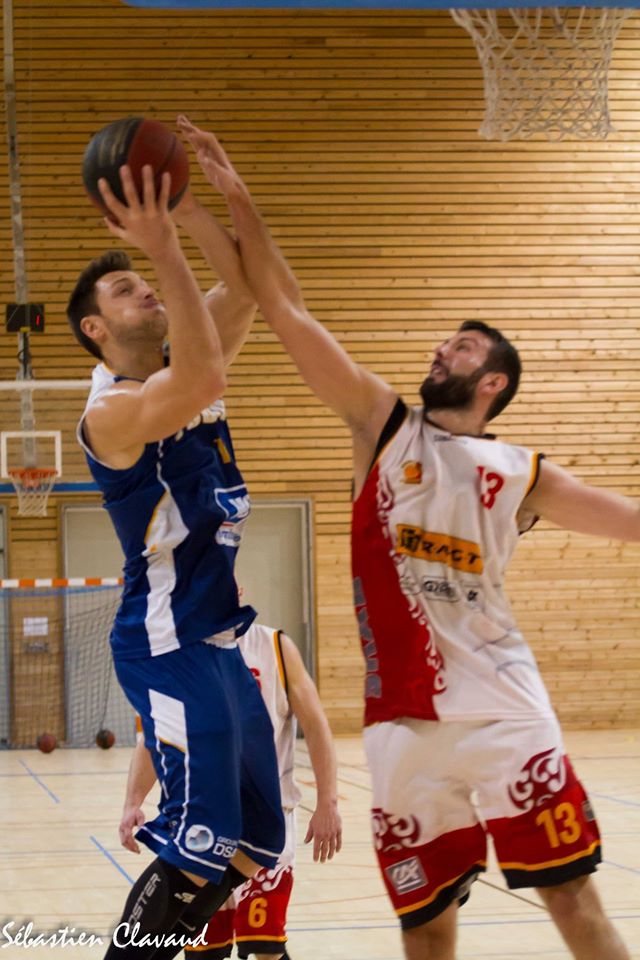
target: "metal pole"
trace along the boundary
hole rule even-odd
[[[28,303],[28,291],[24,239],[17,127],[14,55],[13,0],[3,0],[4,54],[4,82],[10,185],[11,213],[16,301],[20,303]],[[20,368],[15,379],[22,380],[33,379],[28,331],[18,333]],[[21,425],[22,430],[35,430],[35,421],[32,390],[26,389],[20,391]],[[23,443],[24,466],[33,467],[38,463],[35,438],[24,438]]]

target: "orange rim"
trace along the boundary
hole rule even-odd
[[[38,488],[45,484],[54,480],[57,472],[55,468],[27,468],[10,469],[8,472],[12,480],[24,490],[28,490]]]

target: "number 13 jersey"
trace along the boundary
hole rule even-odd
[[[541,456],[521,447],[486,438],[451,434],[427,421],[423,408],[408,408],[399,400],[382,435],[378,455],[353,506],[352,561],[355,606],[367,671],[365,685],[365,724],[407,716],[435,720],[482,720],[535,717],[554,713],[533,655],[517,627],[503,588],[504,571],[522,533],[537,520],[521,506],[537,481]]]

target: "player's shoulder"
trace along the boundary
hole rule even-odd
[[[243,640],[248,641],[261,642],[265,640],[272,640],[275,635],[279,632],[278,629],[255,621],[248,627],[246,632],[241,636]]]
[[[87,407],[91,406],[106,393],[112,389],[117,379],[115,373],[108,368],[105,364],[101,362],[94,367],[91,377],[91,386],[87,401]]]
[[[276,628],[254,621],[242,636],[238,637],[238,644],[243,655],[264,660],[277,658],[280,654],[280,641],[281,631]]]
[[[107,367],[105,363],[99,363],[92,372],[92,383],[86,406],[86,413],[90,412],[91,408],[109,401],[111,396],[115,397],[122,393],[122,388],[126,387],[127,392],[137,392],[143,387],[143,381],[119,376]]]

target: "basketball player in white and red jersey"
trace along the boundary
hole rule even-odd
[[[516,624],[503,590],[504,571],[519,537],[539,516],[580,533],[640,541],[640,507],[631,499],[588,486],[532,451],[495,440],[486,434],[486,423],[501,412],[516,392],[521,367],[516,349],[500,332],[482,323],[465,323],[438,347],[421,390],[423,404],[409,408],[389,385],[353,361],[307,310],[297,281],[254,206],[249,191],[212,135],[197,153],[205,173],[226,199],[237,235],[246,276],[264,316],[317,396],[341,416],[352,431],[355,484],[352,540],[355,601],[366,665],[365,744],[373,781],[373,832],[384,881],[400,921],[407,960],[454,960],[458,906],[467,899],[473,880],[486,868],[487,834],[492,836],[500,865],[510,887],[536,887],[573,956],[579,960],[629,960],[629,953],[604,912],[591,876],[601,858],[599,835],[592,809],[565,753],[559,727],[534,658]],[[196,135],[186,119],[180,124],[188,137]]]
[[[294,778],[296,730],[299,721],[304,734],[316,783],[316,807],[309,822],[305,842],[313,842],[313,860],[326,862],[341,848],[341,820],[337,806],[336,761],[331,731],[314,684],[293,641],[280,630],[254,623],[237,642],[243,657],[256,679],[273,726],[286,831],[285,847],[274,869],[260,869],[250,881],[233,893],[220,910],[212,916],[202,938],[197,930],[190,931],[199,946],[184,951],[190,959],[223,960],[231,956],[235,941],[240,960],[255,954],[257,960],[289,960],[286,948],[286,916],[293,885],[296,839],[295,810],[300,800],[300,792]],[[121,843],[129,850],[140,852],[132,831],[145,823],[141,807],[156,778],[150,755],[140,734],[131,762],[124,808],[119,830]],[[163,958],[162,947],[156,958]]]

